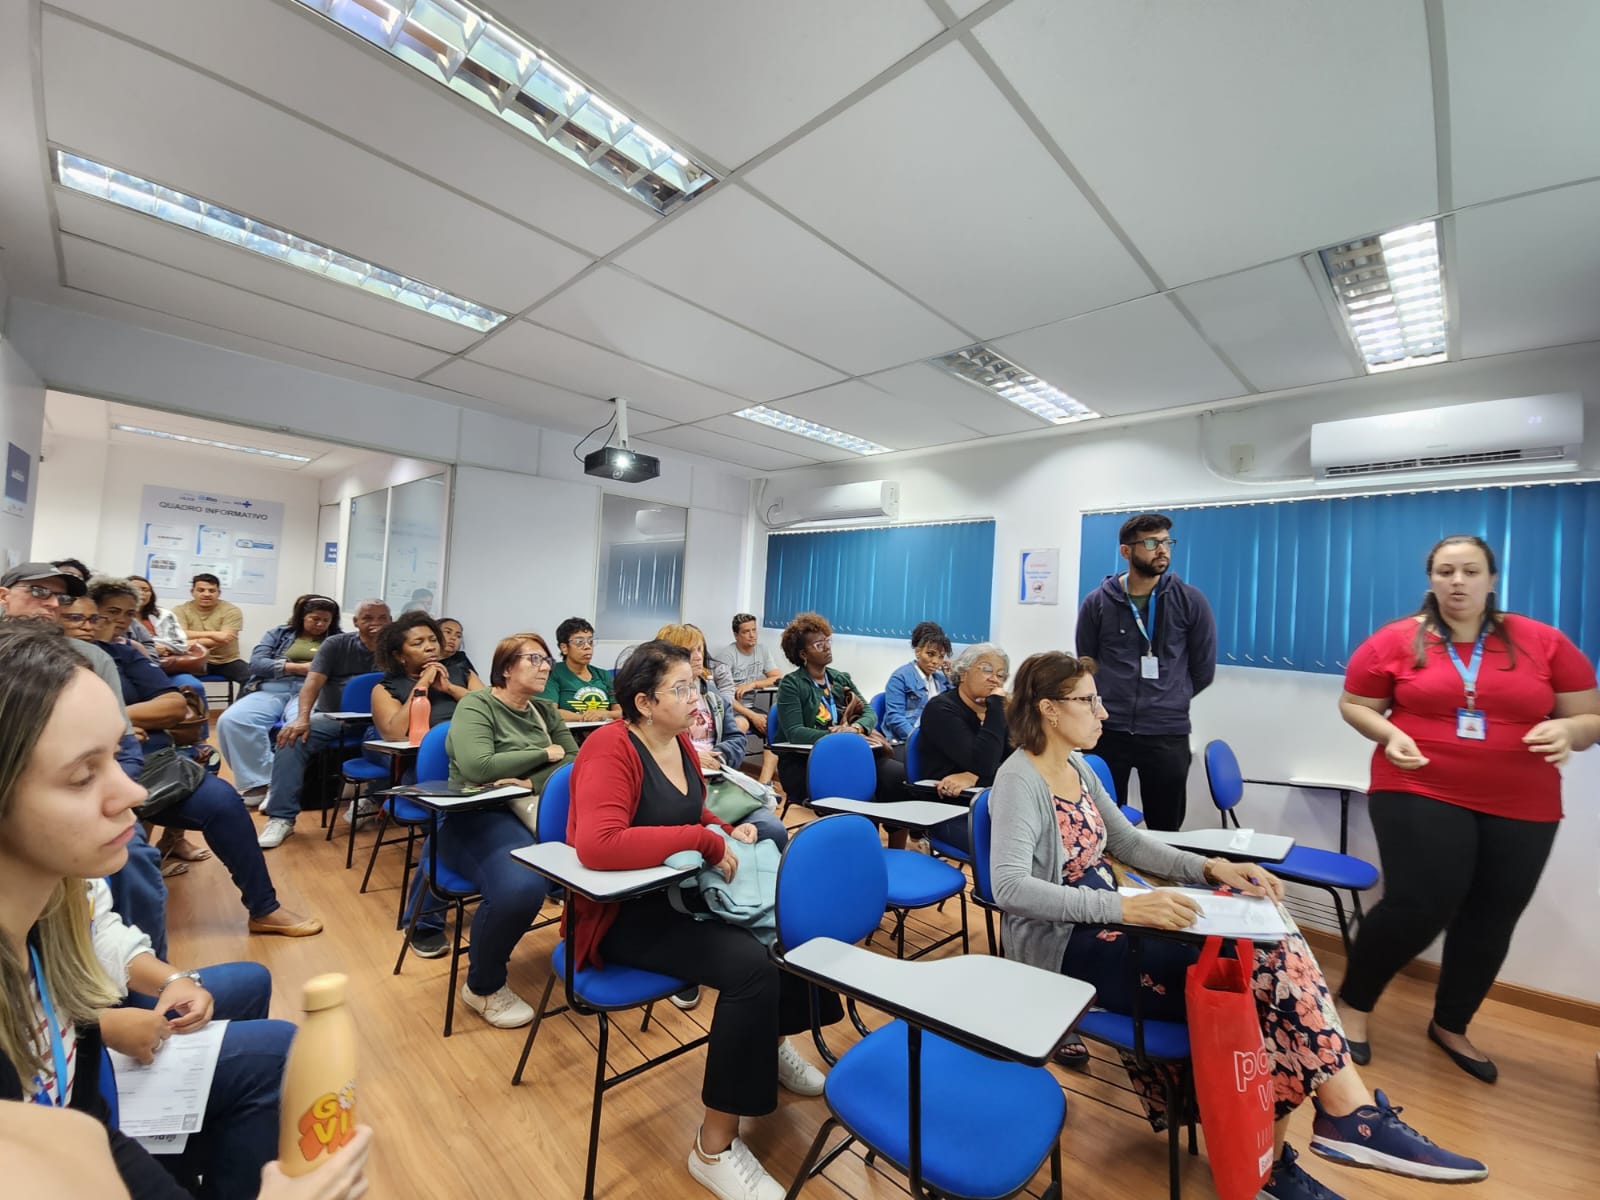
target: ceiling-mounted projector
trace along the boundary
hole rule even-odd
[[[613,398],[617,411],[615,434],[605,446],[586,455],[583,461],[585,473],[590,476],[622,482],[639,483],[659,477],[660,465],[658,458],[630,450],[628,443],[626,398],[618,396]]]

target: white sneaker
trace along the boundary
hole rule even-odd
[[[826,1077],[821,1071],[800,1055],[789,1039],[781,1039],[778,1046],[778,1082],[786,1089],[801,1096],[814,1096],[822,1094],[825,1088]]]
[[[289,837],[295,833],[294,822],[289,819],[270,817],[258,838],[258,845],[263,849],[272,849],[278,847]]]
[[[344,816],[347,823],[358,823],[372,817],[376,816],[380,810],[378,805],[368,798],[363,797],[358,801],[351,801],[345,808]]]
[[[253,803],[253,807],[259,812],[266,813],[270,800],[270,793],[263,796],[258,803]]]
[[[479,1013],[490,1024],[498,1028],[517,1028],[528,1024],[534,1020],[536,1014],[533,1008],[524,1001],[505,984],[490,996],[481,996],[471,991],[467,985],[463,984],[459,994],[461,1002],[467,1007]]]
[[[781,1200],[786,1194],[785,1188],[771,1177],[742,1140],[736,1137],[729,1149],[716,1156],[708,1155],[700,1148],[699,1133],[687,1161],[689,1172],[696,1181],[722,1200]]]

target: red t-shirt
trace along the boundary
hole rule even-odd
[[[1356,696],[1391,701],[1390,721],[1413,738],[1429,765],[1407,772],[1392,765],[1379,745],[1372,757],[1371,789],[1415,793],[1494,815],[1548,823],[1562,818],[1560,771],[1522,743],[1522,736],[1553,713],[1555,694],[1588,690],[1596,686],[1596,670],[1560,630],[1525,617],[1507,616],[1504,621],[1517,651],[1513,667],[1504,641],[1493,633],[1487,638],[1477,680],[1476,706],[1486,718],[1486,741],[1457,737],[1457,710],[1465,706],[1464,684],[1441,639],[1431,633],[1424,667],[1416,669],[1413,643],[1418,623],[1409,617],[1382,627],[1364,642],[1351,657],[1345,677],[1345,689]],[[1464,665],[1470,665],[1473,643],[1456,643],[1456,652]]]

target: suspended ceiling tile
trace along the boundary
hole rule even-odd
[[[853,374],[903,363],[971,340],[959,330],[745,190],[731,184],[696,202],[688,211],[619,256],[616,264],[669,290]]]
[[[1102,415],[1112,416],[1169,408],[1241,395],[1245,390],[1165,296],[1154,296],[999,340],[995,345],[1000,352]]]
[[[1468,210],[1455,215],[1456,255],[1454,265],[1463,357],[1477,357],[1600,339],[1600,182],[1577,185]]]
[[[1443,6],[1448,64],[1453,202],[1457,207],[1600,174],[1600,75],[1594,67],[1600,59],[1600,8],[1590,0],[1543,0],[1539,3],[1506,4],[1501,0],[1454,0]]]
[[[774,408],[894,449],[907,449],[970,440],[976,433],[971,427],[941,417],[915,401],[901,398],[861,380],[848,380],[842,383],[776,402]]]
[[[975,27],[975,35],[1168,287],[1179,285],[1413,222],[1438,210],[1430,66],[1423,6],[1382,0],[1345,0],[1341,3],[1109,4],[1099,0],[1018,0]]]
[[[965,426],[985,436],[1044,430],[1051,427],[1049,423],[1006,401],[926,363],[915,363],[867,377],[866,382],[936,417]]]
[[[610,420],[616,410],[606,401],[578,395],[465,359],[454,359],[431,373],[427,379],[430,384],[491,402],[547,427],[580,434]],[[630,409],[630,428],[641,432],[671,423],[648,413]]]
[[[685,425],[657,431],[644,440],[667,447],[679,449],[731,464],[763,471],[772,471],[815,465],[817,460],[786,452],[700,427]]]
[[[981,339],[1071,316],[1150,292],[1154,285],[962,45],[951,43],[759,166],[748,177],[754,187]]]
[[[1338,317],[1322,304],[1313,281],[1301,260],[1289,260],[1186,286],[1176,292],[1212,343],[1222,350],[1260,391],[1271,391],[1365,374],[1336,324]]]
[[[862,457],[850,451],[781,431],[765,425],[732,415],[710,418],[700,423],[698,427],[724,434],[737,440],[782,450],[788,453],[818,461],[847,461]]]
[[[452,353],[462,351],[483,336],[480,332],[182,228],[58,186],[53,191],[60,229],[179,269],[426,346]]]
[[[61,243],[67,286],[332,359],[410,378],[443,361],[442,353],[338,321],[130,255],[122,251],[64,234]]]
[[[736,166],[841,100],[944,28],[922,0],[814,0],[810,3],[727,3],[723,0],[678,0],[674,3],[639,4],[633,0],[503,0],[495,13],[650,127],[687,143],[729,167]]]
[[[532,320],[595,345],[734,394],[763,399],[836,382],[843,374],[665,293],[647,283],[612,268],[601,267],[528,314]]]
[[[599,400],[619,396],[678,422],[688,422],[746,407],[747,401],[645,365],[526,321],[509,324],[471,352],[472,358],[506,371],[547,382]]]
[[[47,10],[44,15],[43,66],[47,137],[62,147],[178,189],[502,311],[517,312],[583,268],[588,258],[385,160],[207,76]]]
[[[60,5],[128,38],[168,49],[233,83],[313,120],[331,125],[346,136],[532,226],[601,255],[658,220],[656,214],[491,114],[296,3],[261,4],[258,0],[206,0],[204,4],[136,3],[126,0],[67,0]]]

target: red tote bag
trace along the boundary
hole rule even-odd
[[[1274,1105],[1271,1066],[1250,984],[1253,945],[1247,940],[1237,940],[1237,959],[1221,958],[1222,938],[1208,937],[1198,961],[1188,969],[1186,984],[1187,1018],[1196,1091],[1207,1153],[1219,1200],[1253,1200],[1271,1171]]]

